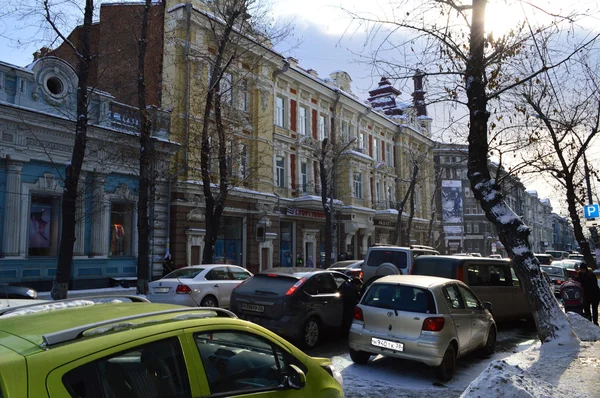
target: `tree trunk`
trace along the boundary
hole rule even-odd
[[[396,233],[396,245],[405,246],[405,235],[402,229],[402,216],[406,203],[408,200],[416,182],[416,177],[418,173],[419,167],[417,162],[414,162],[413,167],[412,175],[411,179],[410,184],[397,210],[398,210],[395,233]]]
[[[572,178],[565,178],[565,183],[567,195],[567,200],[569,215],[573,224],[573,230],[576,239],[584,256],[585,263],[592,269],[596,267],[591,251],[589,243],[583,232],[583,228],[581,224],[578,209],[577,210],[578,205],[574,194],[576,191]]]
[[[497,228],[500,239],[513,261],[515,271],[521,283],[521,286],[532,309],[540,340],[544,343],[558,336],[561,319],[568,324],[565,313],[559,308],[558,303],[551,292],[541,274],[538,262],[533,253],[528,239],[531,231],[523,222],[507,205],[496,181],[491,178],[488,166],[488,150],[487,123],[489,118],[486,93],[484,51],[484,23],[486,0],[473,0],[473,7],[470,42],[470,53],[466,64],[465,77],[469,111],[470,117],[468,175],[474,195],[479,202],[487,217]]]
[[[61,237],[58,256],[56,273],[51,292],[52,300],[66,299],[71,275],[71,270],[75,240],[77,189],[81,170],[84,159],[87,139],[88,113],[88,86],[90,54],[90,33],[93,19],[93,0],[87,0],[84,13],[84,22],[81,29],[79,44],[78,70],[77,105],[77,115],[75,131],[75,137],[70,164],[66,165],[63,196],[62,201],[62,210]]]
[[[325,231],[324,235],[325,243],[325,256],[323,268],[328,268],[331,264],[332,243],[333,229],[333,197],[332,182],[328,177],[328,169],[326,163],[330,154],[328,148],[328,141],[326,138],[322,143],[321,150],[319,156],[319,172],[321,187],[321,200],[325,215]],[[332,173],[336,171],[333,169]],[[316,258],[315,261],[316,266]]]
[[[415,183],[412,190],[410,196],[409,209],[409,216],[407,222],[407,226],[405,232],[405,244],[406,246],[410,246],[412,228],[412,224],[414,216],[415,211],[414,206],[415,205],[414,200],[414,196],[416,185]]]
[[[145,60],[147,45],[147,28],[149,15],[151,4],[151,0],[146,0],[142,19],[141,36],[138,45],[138,104],[140,119],[140,142],[138,196],[138,248],[137,271],[137,294],[146,294],[148,289],[148,284],[150,273],[150,262],[149,258],[150,242],[150,226],[148,212],[148,207],[150,195],[150,188],[152,183],[151,168],[151,163],[154,153],[153,148],[151,120],[148,116],[146,101]]]

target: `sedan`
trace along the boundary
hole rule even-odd
[[[457,358],[473,351],[479,351],[484,355],[488,356],[494,353],[497,333],[495,322],[491,314],[491,304],[480,301],[467,285],[457,280],[436,277],[416,275],[393,275],[383,277],[372,283],[354,310],[354,320],[351,326],[348,339],[351,359],[358,364],[366,364],[371,356],[381,355],[416,361],[435,367],[438,378],[444,382],[450,380],[454,374]]]
[[[569,277],[566,269],[560,266],[555,266],[551,265],[549,266],[543,265],[539,268],[547,274],[552,281],[553,287],[553,291],[555,295],[559,295],[560,291],[560,288],[562,284],[569,280]]]
[[[238,285],[253,275],[250,272],[240,266],[219,264],[211,265],[207,264],[181,268],[170,273],[158,280],[148,283],[149,291],[147,298],[153,302],[191,306],[228,308],[232,291]]]
[[[346,260],[340,261],[335,263],[327,269],[330,270],[340,272],[350,277],[354,278],[358,278],[362,280],[363,273],[361,268],[364,261],[362,260],[359,261],[355,260]]]

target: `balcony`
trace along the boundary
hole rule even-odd
[[[139,134],[140,128],[140,120],[138,108],[116,102],[109,102],[109,109],[108,120],[110,127],[120,130]],[[149,117],[152,125],[152,136],[156,138],[169,139],[170,113],[159,109],[153,105],[147,107]]]

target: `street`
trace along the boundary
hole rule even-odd
[[[361,397],[436,397],[442,394],[446,397],[459,397],[467,387],[487,366],[491,361],[501,359],[527,348],[533,343],[537,341],[537,334],[535,328],[529,324],[523,322],[499,324],[496,352],[492,357],[483,359],[475,353],[457,359],[457,369],[453,379],[448,383],[443,384],[437,381],[433,368],[414,362],[392,358],[372,357],[370,362],[366,365],[362,366],[354,364],[349,357],[346,338],[336,338],[332,336],[315,349],[306,351],[308,355],[330,358],[338,371],[342,374],[344,381],[344,392],[346,397],[356,398]]]

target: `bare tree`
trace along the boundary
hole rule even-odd
[[[413,42],[420,41],[425,52],[419,54],[420,60],[431,69],[425,74],[438,76],[447,100],[466,105],[469,117],[468,128],[469,155],[468,166],[468,176],[475,197],[479,202],[487,217],[496,227],[501,241],[512,258],[515,270],[533,312],[540,340],[544,342],[557,338],[563,330],[562,325],[566,322],[565,317],[542,277],[538,263],[532,252],[529,237],[531,230],[507,204],[497,182],[493,179],[488,166],[490,117],[491,113],[490,101],[498,101],[505,93],[530,81],[547,71],[558,67],[580,50],[593,44],[598,36],[588,38],[575,45],[562,49],[561,57],[552,64],[544,64],[529,73],[520,70],[514,60],[523,59],[522,48],[540,33],[555,29],[557,25],[535,27],[529,30],[527,25],[516,26],[510,34],[497,39],[485,31],[486,0],[457,1],[434,0],[421,3],[401,15],[395,14],[389,19],[356,16],[361,22],[374,28],[372,39],[383,25],[410,35],[406,53],[410,53]],[[377,49],[376,60],[387,49],[401,49],[397,42],[398,35],[390,34]],[[398,63],[388,62],[385,66],[403,73]],[[566,23],[574,19],[561,18],[559,22]],[[400,7],[395,3],[394,10]]]
[[[402,246],[406,246],[406,237],[411,233],[406,231],[406,229],[403,230],[403,224],[402,217],[406,204],[411,197],[414,191],[415,187],[417,183],[417,178],[419,171],[419,163],[416,159],[412,159],[412,170],[409,182],[409,185],[402,199],[398,204],[397,209],[398,212],[396,224],[396,244]]]

